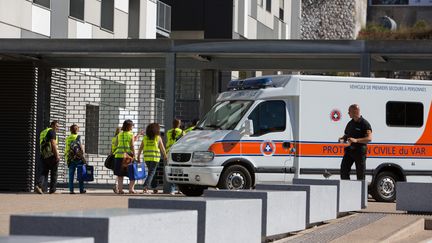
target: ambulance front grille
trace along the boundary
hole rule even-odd
[[[187,162],[189,161],[191,157],[191,153],[172,153],[171,156],[173,161],[178,162]]]
[[[189,181],[188,174],[176,174],[168,173],[168,178],[173,181],[186,182],[188,182]]]

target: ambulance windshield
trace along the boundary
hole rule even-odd
[[[216,103],[197,126],[197,129],[202,130],[233,130],[237,124],[247,111],[253,102],[254,101],[246,101],[237,100],[233,101],[224,101]]]

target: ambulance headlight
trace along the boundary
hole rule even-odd
[[[199,152],[194,152],[192,158],[192,162],[208,162],[213,160],[214,158],[214,154],[213,152],[205,151],[197,151]]]

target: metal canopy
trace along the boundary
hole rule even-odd
[[[162,69],[166,68],[166,54],[176,54],[176,68],[232,70],[288,70],[311,71],[361,71],[365,64],[370,65],[370,71],[430,71],[432,67],[432,41],[426,40],[396,41],[358,41],[274,40],[183,40],[161,39],[150,40],[136,39],[0,39],[0,60],[26,59],[40,62],[53,67],[75,67],[88,68],[92,67],[121,68],[147,68]]]

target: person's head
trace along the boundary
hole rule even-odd
[[[172,123],[174,129],[175,128],[179,128],[181,124],[181,120],[179,119],[174,119]]]
[[[79,126],[75,124],[74,124],[70,126],[70,130],[71,134],[77,134],[79,130]]]
[[[59,124],[58,120],[54,120],[50,123],[50,127],[57,132],[58,132],[59,128]]]
[[[133,120],[128,119],[126,120],[125,120],[121,129],[123,131],[131,131],[134,125],[132,121]]]
[[[160,127],[158,123],[153,123],[149,124],[146,128],[146,135],[149,139],[153,139],[156,137],[154,136],[159,136],[160,134]]]
[[[122,127],[117,127],[115,132],[115,136],[117,136],[119,134],[122,129]]]
[[[349,106],[348,113],[350,117],[351,118],[356,120],[360,118],[361,114],[360,116],[360,109],[359,105],[355,104],[353,104]]]

